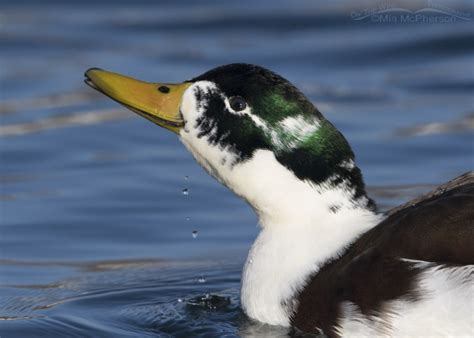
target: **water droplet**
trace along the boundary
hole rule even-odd
[[[190,221],[190,217],[186,217],[185,219],[186,221]]]
[[[251,264],[253,263],[253,260],[251,259],[249,259],[248,263]]]
[[[182,194],[185,195],[189,195],[189,189],[188,188],[184,188],[182,191]]]
[[[192,236],[194,239],[197,238],[198,234],[198,231],[197,230],[193,230],[192,232]]]
[[[178,297],[178,301],[179,303],[183,302],[183,299],[179,298]]]
[[[190,177],[186,175],[184,178],[184,180],[188,180],[189,178]]]
[[[198,280],[199,283],[205,283],[206,282],[206,278],[202,275],[201,275]]]

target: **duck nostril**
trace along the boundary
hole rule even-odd
[[[170,88],[166,86],[160,86],[158,89],[160,92],[166,94],[170,92]]]

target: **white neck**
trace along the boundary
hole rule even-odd
[[[305,284],[309,276],[316,273],[325,262],[342,254],[347,246],[363,233],[378,223],[380,219],[375,215],[355,211],[339,216],[320,215],[321,217],[315,217],[312,223],[298,223],[296,219],[294,223],[283,226],[264,226],[252,246],[243,271],[241,301],[245,312],[250,317],[269,324],[289,326],[289,316],[296,305],[293,298],[296,294]]]
[[[250,317],[269,324],[288,326],[290,313],[296,304],[293,297],[304,285],[310,275],[316,272],[325,262],[342,254],[345,248],[362,234],[380,222],[381,217],[364,207],[365,203],[355,204],[352,198],[353,192],[342,187],[338,188],[330,187],[323,184],[316,186],[298,179],[277,161],[270,151],[258,151],[252,160],[238,168],[234,168],[233,178],[239,172],[245,180],[245,184],[231,187],[236,193],[245,197],[258,213],[262,229],[251,249],[243,273],[241,299],[244,310]],[[264,169],[266,175],[256,177],[255,173]],[[335,206],[339,209],[335,212],[330,209]],[[265,189],[259,191],[258,186]]]

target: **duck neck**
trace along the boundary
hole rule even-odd
[[[256,155],[265,165],[269,182],[264,182],[266,178],[259,177],[259,182],[248,182],[250,187],[266,186],[264,192],[252,194],[245,192],[246,198],[259,215],[261,230],[250,251],[243,273],[241,298],[244,310],[250,317],[266,323],[289,326],[289,318],[296,304],[295,296],[304,286],[308,278],[327,262],[341,255],[353,241],[380,221],[380,216],[376,214],[370,201],[365,194],[352,187],[350,183],[330,178],[323,182],[317,183],[307,180],[300,180],[293,173],[278,162],[272,154],[261,153]]]

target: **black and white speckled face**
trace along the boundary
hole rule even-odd
[[[252,104],[240,95],[228,96],[223,91],[216,83],[211,81],[201,80],[193,83],[184,93],[181,107],[181,111],[185,124],[180,134],[183,140],[187,140],[192,143],[202,140],[209,149],[201,149],[206,152],[214,148],[219,149],[222,153],[221,161],[232,165],[249,159],[257,149],[269,149],[270,145],[266,139],[262,123],[252,112]]]

